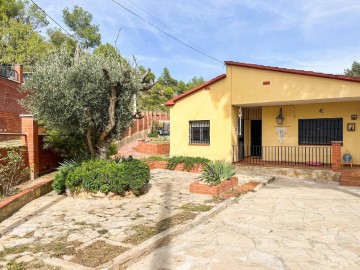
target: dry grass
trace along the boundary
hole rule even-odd
[[[202,204],[198,204],[189,203],[182,205],[180,208],[186,211],[195,212],[206,212],[213,208],[213,206]]]
[[[129,249],[129,248],[119,246],[111,245],[103,241],[97,241],[84,248],[77,251],[72,261],[72,262],[80,264],[85,266],[92,267],[96,267],[102,264],[107,262]]]
[[[164,219],[159,222],[154,226],[137,225],[132,228],[132,230],[136,232],[132,235],[127,237],[124,241],[125,243],[129,243],[135,245],[137,245],[148,239],[153,236],[166,230],[179,224],[181,224],[189,220],[193,219],[196,215],[196,214],[188,211],[184,211],[186,212],[179,213],[175,215],[168,218]]]

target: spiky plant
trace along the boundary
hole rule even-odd
[[[207,164],[203,169],[203,172],[201,177],[203,181],[209,184],[210,185],[217,185],[233,176],[235,173],[234,169],[231,163],[226,162],[217,160],[216,161],[212,161]]]

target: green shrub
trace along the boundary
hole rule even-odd
[[[131,156],[133,155],[129,155],[128,157],[123,156],[119,157],[116,157],[114,160],[116,163],[129,162],[133,161],[135,159]]]
[[[159,134],[156,132],[152,132],[147,135],[149,138],[157,138]]]
[[[169,159],[168,157],[160,156],[148,156],[150,157],[146,157],[141,160],[145,161],[168,161]]]
[[[80,156],[78,156],[73,159],[69,160],[67,160],[61,163],[58,169],[60,173],[56,174],[56,175],[52,184],[52,188],[59,194],[63,193],[65,191],[66,187],[65,181],[69,173],[73,171],[77,167],[81,164],[81,162],[88,159],[88,156],[84,155]]]
[[[217,185],[222,182],[221,181],[229,179],[229,178],[235,174],[235,173],[234,169],[231,163],[229,163],[222,161],[217,161],[212,161],[207,164],[203,169],[202,177],[201,177],[204,181],[205,182],[211,185]]]
[[[119,162],[99,159],[95,159],[84,161],[78,166],[66,174],[65,186],[74,192],[75,191],[82,190],[94,193],[98,191],[105,193],[112,192],[119,194],[122,194],[130,189],[136,196],[140,194],[144,186],[149,182],[150,172],[148,165],[138,160],[130,158],[132,159],[125,159]]]
[[[194,168],[194,165],[197,164],[202,164],[204,165],[208,163],[209,161],[210,160],[205,158],[199,157],[195,157],[179,156],[176,156],[169,158],[169,162],[167,166],[167,169],[174,170],[177,165],[180,164],[184,164],[184,169],[188,171],[189,171]]]
[[[18,184],[22,181],[29,179],[29,175],[30,169],[26,167],[22,157],[22,150],[19,148],[13,148],[7,152],[6,156],[0,155],[0,195],[8,196],[12,195],[15,188],[17,184]]]

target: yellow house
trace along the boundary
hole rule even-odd
[[[171,136],[170,155],[202,156],[213,160],[239,161],[255,163],[270,163],[288,165],[313,166],[330,166],[332,157],[331,148],[332,142],[341,142],[341,157],[348,153],[353,157],[349,163],[360,164],[360,78],[298,70],[226,61],[226,74],[221,75],[191,90],[168,101],[165,105],[170,106],[171,122]]]

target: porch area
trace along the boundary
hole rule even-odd
[[[349,102],[342,103],[281,105],[254,107],[233,106],[233,110],[238,112],[236,134],[236,140],[232,147],[232,160],[234,164],[247,167],[255,166],[260,169],[265,167],[276,168],[290,168],[298,175],[301,169],[334,172],[340,174],[336,181],[343,185],[360,186],[359,146],[356,142],[356,136],[355,123],[347,123],[357,121],[354,116],[357,108],[355,103]],[[304,177],[313,178],[311,172],[306,172]],[[350,156],[351,160],[346,160],[346,156]],[[320,175],[316,172],[314,177]],[[328,115],[320,115],[328,112]],[[349,126],[355,128],[349,130]]]

